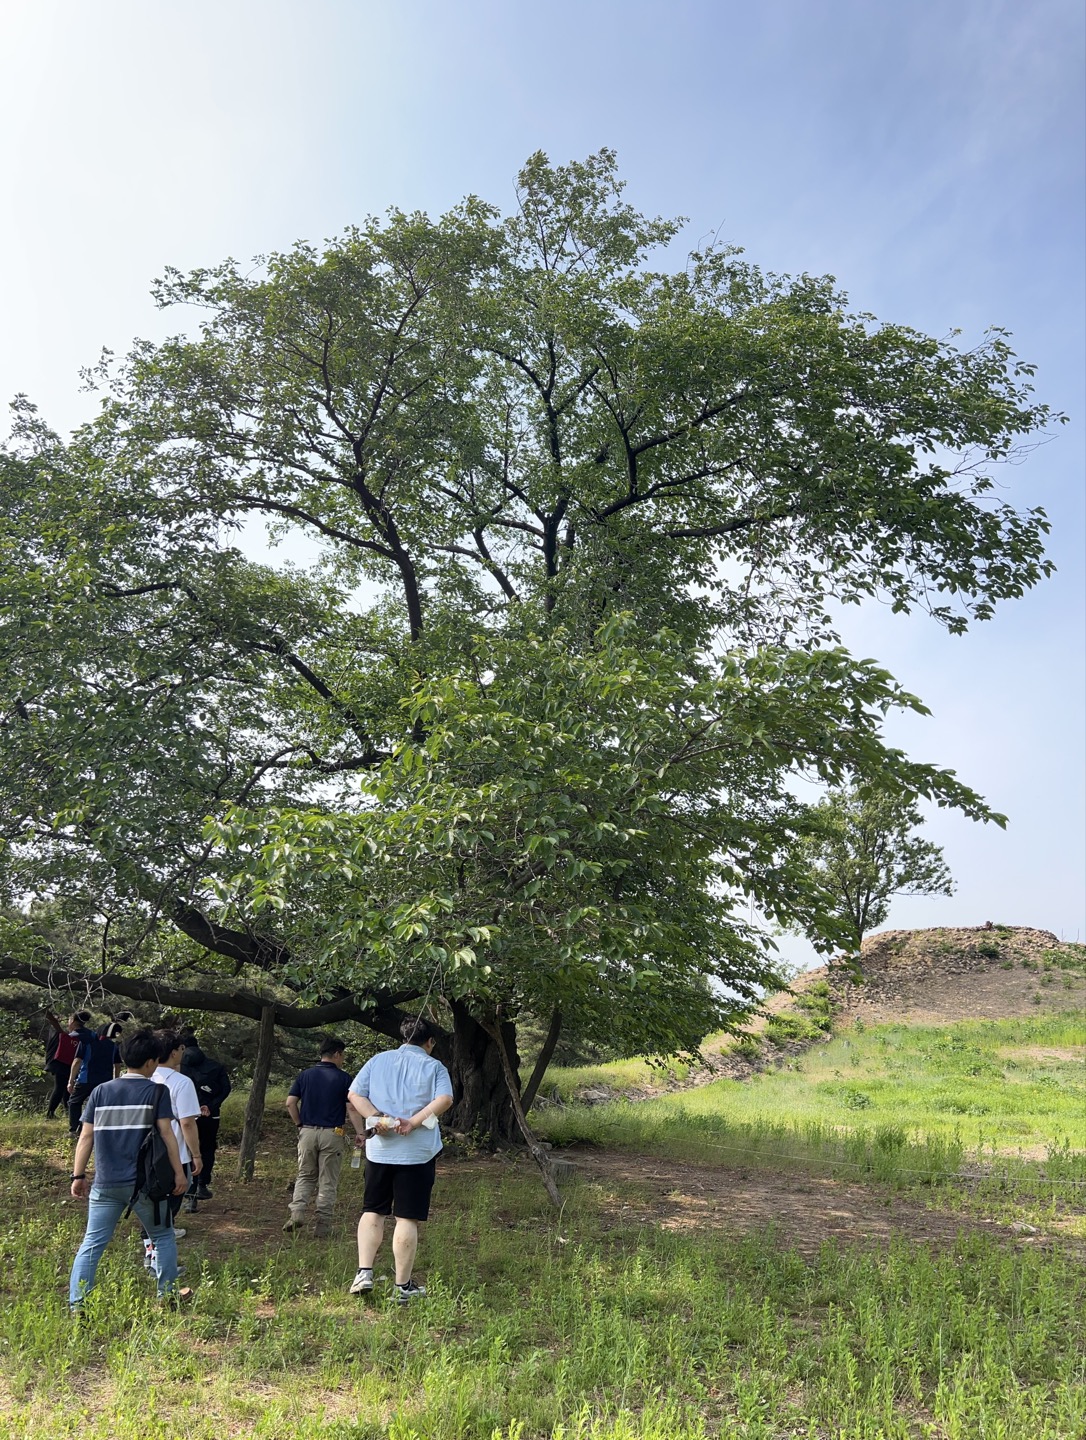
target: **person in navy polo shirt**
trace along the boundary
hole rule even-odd
[[[436,1119],[453,1104],[452,1082],[445,1066],[431,1056],[437,1033],[424,1018],[407,1018],[400,1027],[404,1043],[397,1050],[380,1053],[365,1064],[350,1086],[350,1104],[367,1122],[365,1190],[357,1235],[359,1269],[349,1288],[350,1294],[363,1294],[374,1289],[373,1265],[383,1238],[386,1217],[394,1213],[393,1253],[395,1265],[394,1298],[403,1305],[427,1292],[412,1278],[419,1237],[418,1224],[428,1218],[437,1154],[443,1147]]]
[[[345,1046],[342,1040],[330,1036],[320,1047],[320,1062],[304,1071],[295,1079],[285,1103],[291,1117],[298,1129],[298,1173],[290,1206],[290,1216],[282,1228],[289,1233],[303,1228],[307,1208],[315,1193],[314,1234],[320,1238],[329,1236],[344,1152],[343,1139],[347,1116],[347,1094],[352,1081],[343,1071]],[[361,1142],[365,1125],[351,1111],[351,1123]]]

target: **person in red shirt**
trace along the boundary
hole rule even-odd
[[[68,1080],[75,1055],[77,1042],[72,1032],[81,1025],[85,1026],[91,1018],[89,1012],[82,1011],[63,1022],[52,1010],[46,1010],[45,1015],[51,1030],[46,1041],[45,1071],[53,1078],[53,1089],[47,1102],[46,1119],[55,1119],[58,1108],[68,1100]]]

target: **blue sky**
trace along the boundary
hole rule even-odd
[[[371,0],[186,0],[185,5],[129,0],[7,0],[0,17],[0,135],[5,183],[0,397],[26,390],[61,429],[88,413],[77,372],[105,345],[122,351],[136,334],[156,338],[179,323],[154,312],[147,288],[166,264],[189,267],[323,237],[391,205],[440,211],[469,191],[508,207],[516,169],[537,148],[559,161],[615,146],[634,203],[649,212],[689,216],[687,244],[715,231],[769,269],[834,273],[859,308],[942,335],[956,326],[972,341],[991,323],[1011,329],[1018,352],[1038,364],[1038,392],[1073,421],[1004,478],[1010,498],[1049,509],[1059,577],[961,640],[873,607],[849,618],[847,639],[858,652],[879,657],[934,710],[931,720],[902,722],[893,735],[917,756],[952,766],[1013,821],[1005,834],[939,814],[930,824],[960,883],[956,898],[897,902],[892,925],[1031,923],[1084,939],[1083,421],[1084,7],[1076,0],[914,0],[899,6],[871,0],[584,0],[535,6],[469,0],[392,5]]]

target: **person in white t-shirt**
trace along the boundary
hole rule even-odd
[[[155,1083],[165,1086],[169,1091],[174,1116],[172,1127],[178,1145],[182,1166],[190,1180],[201,1172],[201,1158],[196,1118],[200,1113],[200,1103],[192,1080],[181,1073],[180,1068],[184,1047],[179,1035],[171,1030],[158,1030],[153,1033],[159,1044],[159,1063],[151,1078]],[[145,1233],[143,1239],[145,1268],[154,1269],[154,1245]],[[181,1207],[183,1196],[169,1196],[168,1204],[172,1221]],[[182,1238],[187,1233],[183,1228],[175,1227],[175,1238]]]

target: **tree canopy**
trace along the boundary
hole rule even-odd
[[[831,279],[766,275],[731,247],[706,246],[675,268],[657,268],[680,223],[643,217],[625,202],[611,151],[558,167],[539,153],[522,170],[511,217],[472,197],[440,219],[392,211],[325,244],[162,278],[157,300],[201,311],[198,331],[102,360],[100,415],[63,444],[24,402],[3,467],[5,507],[0,566],[2,873],[9,897],[48,893],[117,917],[117,966],[140,966],[140,935],[164,919],[205,954],[192,963],[222,984],[233,967],[291,985],[307,1003],[352,1000],[389,1031],[399,1006],[441,995],[450,1008],[462,1123],[487,1109],[477,1080],[496,1030],[514,1045],[517,1015],[558,1013],[633,1050],[688,1048],[774,980],[766,942],[743,921],[748,902],[833,944],[842,926],[798,856],[810,812],[794,798],[797,774],[836,784],[875,779],[989,819],[984,802],[949,774],[886,747],[880,725],[890,707],[923,708],[881,669],[842,650],[828,611],[875,596],[960,632],[1046,575],[1044,514],[998,499],[992,471],[1051,418],[999,330],[968,350],[853,311]],[[246,558],[239,529],[258,520],[312,537],[320,555],[309,570]]]
[[[918,805],[891,792],[855,789],[833,791],[813,808],[811,829],[801,845],[809,866],[810,879],[824,888],[850,938],[852,947],[858,952],[865,934],[886,922],[895,895],[952,895],[955,887],[940,846],[916,834],[922,823]]]

